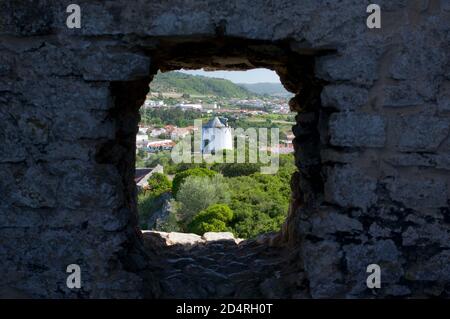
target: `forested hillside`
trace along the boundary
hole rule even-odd
[[[286,90],[282,84],[280,83],[274,83],[263,82],[259,83],[239,83],[238,85],[248,90],[253,93],[257,94],[275,96],[288,96],[292,95],[292,93]]]
[[[245,88],[235,84],[228,80],[223,79],[206,77],[197,75],[191,75],[178,72],[168,72],[164,73],[158,73],[154,78],[150,85],[150,92],[172,92],[193,95],[210,95],[228,98],[245,98],[254,96],[255,94],[249,91]]]

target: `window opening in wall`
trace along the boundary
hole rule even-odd
[[[150,89],[140,113],[139,131],[136,136],[136,171],[135,180],[138,191],[138,215],[141,229],[164,232],[194,233],[201,236],[208,232],[231,232],[235,238],[252,238],[263,233],[278,231],[286,219],[291,195],[290,178],[295,171],[292,127],[295,123],[295,114],[290,111],[288,104],[293,95],[284,88],[275,72],[268,69],[254,69],[246,71],[223,71],[183,70],[158,72],[150,83]]]

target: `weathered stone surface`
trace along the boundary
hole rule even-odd
[[[303,254],[306,277],[310,280],[311,294],[313,298],[323,298],[337,296],[341,295],[345,291],[345,287],[342,274],[339,270],[339,268],[343,254],[338,244],[328,241],[322,241],[318,243],[305,242],[303,249]]]
[[[0,163],[16,162],[20,162],[25,160],[27,155],[26,149],[21,143],[21,137],[17,128],[13,126],[7,120],[4,126],[0,127]]]
[[[362,232],[363,228],[362,224],[356,219],[354,219],[334,211],[324,211],[315,216],[311,220],[312,228],[311,233],[315,236],[319,237],[326,234],[333,234],[339,232],[344,232],[348,233],[357,232]]]
[[[81,66],[84,79],[88,80],[103,81],[111,81],[132,80],[141,77],[149,76],[150,68],[150,59],[147,57],[142,55],[127,53],[107,53],[101,52],[86,57]]]
[[[450,113],[450,82],[445,82],[447,83],[443,84],[437,98],[438,108],[438,110],[439,114],[445,115],[449,115]]]
[[[391,229],[382,227],[376,223],[372,223],[370,226],[369,230],[369,234],[374,237],[377,238],[389,238],[391,234]]]
[[[93,207],[101,208],[116,207],[122,203],[123,197],[123,191],[120,184],[115,183],[119,175],[115,167],[103,165],[79,169],[84,163],[67,164],[67,167],[60,167],[60,180],[58,196],[58,201],[62,207],[72,208]]]
[[[149,231],[143,231],[144,241],[148,248],[157,248],[159,252],[158,260],[162,267],[158,279],[161,283],[163,297],[189,298],[230,298],[267,297],[271,296],[275,298],[288,297],[288,287],[302,284],[304,278],[301,273],[295,273],[291,271],[283,277],[278,269],[284,254],[285,250],[278,247],[272,248],[252,240],[244,241],[238,245],[232,240],[215,240],[219,238],[231,238],[231,234],[223,233],[208,233],[207,237],[212,239],[200,243],[195,240],[185,240],[186,236],[179,240],[181,234],[174,234],[173,238],[177,237],[177,244],[168,240],[170,233],[165,233]],[[298,279],[291,281],[290,277]],[[191,234],[187,234],[192,239]],[[159,243],[154,240],[159,239]]]
[[[397,281],[403,276],[404,272],[403,266],[401,260],[400,252],[392,240],[380,240],[372,244],[364,245],[347,245],[343,247],[345,254],[345,260],[348,270],[349,278],[354,284],[348,296],[358,295],[370,292],[366,284],[367,274],[366,270],[368,265],[372,264],[376,264],[380,266],[382,272],[381,281],[382,286],[390,286]]]
[[[47,173],[42,166],[34,166],[27,169],[27,170],[22,178],[17,182],[15,191],[11,195],[14,205],[36,208],[50,208],[55,207],[57,200],[57,182],[56,177]]]
[[[443,284],[447,284],[450,280],[450,265],[448,261],[450,258],[450,250],[443,250],[443,251],[425,260],[420,260],[410,265],[407,270],[406,274],[406,278],[410,280],[419,281],[424,281],[433,280],[441,282]]]
[[[25,89],[29,90],[29,94],[24,98],[36,108],[49,108],[59,110],[80,112],[80,110],[108,110],[111,106],[112,98],[110,95],[108,84],[95,82],[83,82],[78,78],[72,77],[56,78],[58,79],[48,77],[39,81],[37,85],[33,79],[24,79],[16,84],[17,89]]]
[[[152,231],[143,231],[146,236],[155,236],[161,238],[165,240],[167,246],[176,245],[181,245],[190,246],[203,243],[206,241],[200,236],[195,234],[185,233],[172,232],[168,233],[166,232]]]
[[[442,178],[425,178],[417,177],[408,179],[404,178],[397,178],[391,181],[387,182],[387,188],[389,191],[392,199],[401,203],[406,207],[415,208],[431,208],[448,207],[448,184],[446,180]]]
[[[397,285],[390,285],[385,289],[385,293],[388,297],[393,296],[398,298],[402,297],[406,297],[410,295],[411,295],[411,291],[407,286]]]
[[[432,244],[438,244],[442,247],[450,248],[450,230],[443,226],[437,223],[428,223],[424,220],[417,223],[419,227],[410,226],[402,233],[402,244],[405,246],[424,246]]]
[[[328,175],[325,184],[325,199],[330,202],[346,207],[357,207],[365,209],[376,203],[377,198],[375,191],[376,189],[376,180],[368,176],[361,171],[355,169],[348,166],[338,167],[331,170]]]
[[[377,78],[377,74],[376,70],[377,66],[376,62],[376,52],[362,49],[359,51],[353,51],[339,58],[329,57],[325,57],[319,58],[316,68],[317,75],[321,78],[330,81],[351,81],[356,84],[371,85]]]
[[[401,84],[393,86],[386,86],[384,89],[384,106],[389,107],[408,107],[420,105],[424,102],[423,98],[419,95],[412,85],[407,83],[408,84]]]
[[[330,134],[331,138],[330,141],[332,145],[338,146],[359,147],[382,147],[385,145],[386,135],[386,126],[384,121],[381,116],[367,114],[345,113],[336,113],[331,116],[330,123]]]
[[[234,241],[235,239],[233,234],[229,232],[207,232],[203,234],[202,238],[207,241],[233,240]]]
[[[55,117],[52,132],[56,136],[61,140],[66,141],[73,141],[77,139],[86,139],[113,138],[116,130],[112,124],[104,121],[108,114],[103,112],[85,111],[74,111],[72,112],[66,112],[65,114],[61,114]]]
[[[439,146],[445,138],[449,135],[450,123],[449,121],[437,117],[422,115],[412,115],[403,117],[400,126],[397,148],[401,151],[410,152],[429,152],[436,151]]]
[[[328,107],[332,107],[342,111],[355,110],[367,103],[369,98],[367,89],[360,88],[355,86],[343,85],[328,85],[324,87],[321,96],[321,101],[323,106]]]

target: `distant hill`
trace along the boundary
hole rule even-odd
[[[276,96],[287,96],[292,95],[292,93],[286,90],[282,84],[280,83],[269,83],[263,82],[265,83],[257,83],[251,84],[243,83],[237,84],[240,86],[254,93],[262,95],[267,94],[267,95]]]
[[[238,85],[228,80],[223,79],[206,77],[197,75],[191,75],[174,71],[175,72],[158,73],[154,78],[150,85],[150,92],[162,92],[185,93],[191,95],[212,95],[227,98],[245,98],[255,96],[255,94],[244,87]]]

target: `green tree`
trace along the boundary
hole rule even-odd
[[[249,175],[256,173],[260,170],[261,164],[257,163],[222,163],[218,164],[213,164],[212,169],[216,170],[221,173],[226,177],[248,176]]]
[[[217,174],[216,172],[205,168],[192,168],[194,169],[189,169],[176,174],[173,180],[172,185],[172,189],[174,196],[177,196],[179,190],[181,185],[187,177],[191,176],[204,177],[211,177]]]
[[[229,202],[229,188],[222,175],[215,175],[211,177],[205,176],[190,176],[186,177],[179,190],[176,196],[176,200],[180,203],[179,215],[181,220],[186,225],[191,221],[194,215],[210,206],[210,205],[218,203],[225,203]]]
[[[205,232],[216,232],[229,231],[228,223],[233,219],[233,212],[227,205],[221,204],[214,204],[203,210],[194,216],[192,220],[188,226],[188,231],[195,233],[202,236]]]
[[[160,173],[156,173],[152,174],[150,178],[148,180],[148,186],[146,186],[146,192],[150,193],[154,196],[158,196],[164,193],[171,191],[172,185],[171,181],[168,178],[165,174]]]

